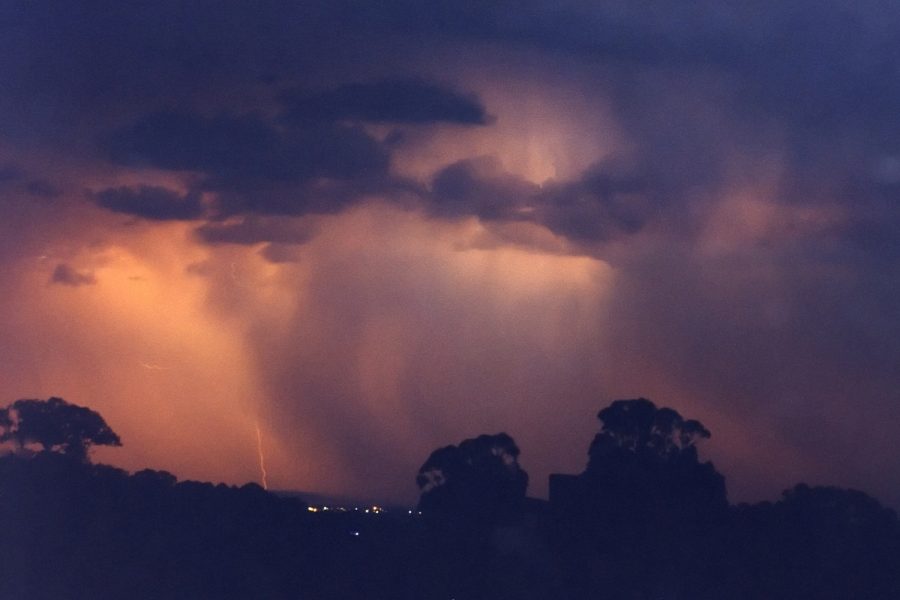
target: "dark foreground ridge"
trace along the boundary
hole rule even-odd
[[[550,502],[527,498],[528,477],[518,464],[519,449],[509,434],[484,435],[435,450],[418,471],[421,500],[416,511],[314,511],[301,499],[270,494],[254,483],[238,487],[181,481],[167,472],[144,470],[133,474],[88,460],[92,445],[120,445],[119,438],[95,411],[55,399],[19,401],[0,411],[0,440],[11,450],[0,458],[0,597],[5,600],[204,599],[588,599],[900,599],[900,526],[896,514],[862,492],[829,487],[794,486],[778,502],[730,506],[724,480],[711,463],[698,460],[697,444],[711,435],[701,424],[644,399],[617,401],[599,412],[602,428],[590,445],[588,465],[580,475],[552,475]]]

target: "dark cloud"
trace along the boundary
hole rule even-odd
[[[273,181],[303,181],[318,177],[342,179],[383,172],[387,165],[387,156],[375,140],[360,129],[336,125],[307,124],[303,127],[282,132],[258,115],[224,116],[208,118],[195,114],[165,112],[147,115],[129,128],[116,134],[109,145],[110,154],[114,161],[124,164],[144,164],[164,169],[201,172],[209,175],[214,186],[248,187]]]
[[[205,173],[209,184],[229,191],[228,207],[291,214],[328,208],[309,193],[262,193],[250,198],[263,183],[335,178],[358,192],[369,188],[358,181],[386,171],[389,157],[385,147],[357,128],[336,126],[333,120],[365,121],[485,123],[485,107],[473,96],[433,82],[432,76],[408,77],[389,48],[420,49],[419,71],[441,72],[430,47],[484,43],[567,53],[570,61],[610,70],[601,88],[612,97],[647,172],[657,172],[673,204],[698,187],[716,185],[735,146],[757,146],[761,151],[778,137],[790,144],[791,159],[815,181],[820,169],[857,176],[900,146],[900,125],[892,109],[900,100],[896,40],[889,27],[900,15],[868,1],[849,7],[837,2],[765,2],[753,9],[732,3],[683,6],[658,1],[638,6],[627,2],[500,3],[436,2],[425,8],[407,0],[371,5],[359,2],[296,6],[266,1],[252,11],[238,3],[182,5],[163,1],[134,14],[101,4],[79,10],[59,2],[23,3],[10,10],[5,22],[8,48],[0,65],[8,85],[9,116],[31,111],[15,126],[35,133],[59,117],[91,129],[128,106],[148,115],[119,131],[110,149],[117,163]],[[273,109],[256,90],[237,96],[232,91],[266,89],[265,80],[326,91],[287,94],[287,111],[305,124],[287,131],[261,115]],[[857,149],[842,161],[822,148],[838,146]],[[796,196],[813,197],[814,191],[804,186]],[[263,109],[262,113],[246,113],[247,103]],[[56,127],[57,143],[68,142]],[[173,107],[164,112],[145,113],[163,106]]]
[[[113,161],[121,164],[146,165],[169,170],[208,172],[220,176],[224,175],[283,179],[292,175],[288,156],[279,152],[281,146],[278,134],[257,116],[206,118],[196,114],[172,112],[163,112],[147,115],[128,128],[115,134],[109,144],[109,153]]]
[[[50,279],[51,283],[76,287],[87,285],[93,285],[97,282],[94,274],[88,271],[81,271],[77,270],[67,263],[59,263],[55,268]]]
[[[504,171],[496,159],[481,157],[456,162],[440,170],[432,181],[429,209],[432,214],[449,218],[474,215],[488,221],[530,222],[545,226],[553,232],[579,242],[594,244],[638,232],[659,213],[659,207],[654,203],[653,194],[657,192],[647,178],[633,173],[614,162],[596,165],[575,180],[563,182],[548,181],[542,187]]]
[[[900,43],[894,32],[900,21],[900,12],[881,3],[796,0],[790,3],[769,1],[748,6],[739,3],[701,2],[689,6],[660,1],[638,4],[625,1],[598,3],[571,1],[549,5],[540,2],[479,4],[445,1],[423,7],[403,1],[356,11],[350,23],[368,23],[387,31],[439,35],[566,53],[574,61],[608,70],[598,88],[612,97],[615,111],[635,143],[633,150],[646,173],[652,173],[667,192],[669,203],[684,203],[689,194],[721,184],[737,153],[758,155],[775,150],[784,151],[791,164],[784,200],[807,202],[821,198],[821,172],[833,181],[865,177],[873,164],[900,153],[900,119],[895,108],[900,102]]]
[[[387,178],[389,155],[376,140],[359,128],[337,124],[305,123],[302,127],[280,128],[258,115],[205,117],[190,113],[163,112],[145,116],[129,127],[116,133],[108,143],[109,154],[116,163],[131,165],[144,165],[168,170],[200,173],[205,176],[202,187],[221,193],[220,209],[226,214],[245,212],[300,214],[307,212],[329,212],[341,207],[354,194],[376,187]]]
[[[160,221],[167,220],[192,220],[200,218],[207,212],[199,193],[193,192],[183,195],[167,188],[152,186],[140,186],[136,188],[128,187],[109,188],[95,193],[93,197],[97,204],[111,211],[131,215],[150,220]]]
[[[434,177],[432,182],[431,207],[433,214],[445,217],[455,217],[475,215],[485,219],[509,219],[518,217],[517,211],[528,207],[538,193],[539,187],[502,170],[497,158],[481,157],[456,162],[441,169]]]
[[[269,79],[311,73],[319,62],[319,51],[340,52],[340,45],[333,42],[333,27],[319,27],[331,11],[312,4],[262,0],[252,7],[236,1],[214,2],[205,0],[187,5],[176,0],[163,0],[131,10],[122,10],[119,4],[106,0],[82,6],[56,0],[34,2],[17,2],[4,6],[0,26],[0,78],[9,83],[0,101],[5,133],[21,138],[59,139],[60,131],[88,133],[99,123],[115,122],[107,119],[125,107],[141,110],[178,103],[191,104],[202,98],[214,98],[223,88],[250,87]]]
[[[632,75],[643,69],[672,72],[679,70],[715,70],[731,78],[744,96],[745,109],[771,111],[800,127],[835,128],[853,120],[874,126],[887,120],[893,138],[900,123],[892,110],[900,96],[898,40],[893,32],[900,19],[900,10],[869,0],[850,5],[840,0],[779,2],[772,0],[754,4],[752,8],[740,3],[704,1],[688,5],[657,1],[637,4],[623,0],[602,3],[576,1],[548,4],[539,2],[475,4],[467,2],[447,1],[423,7],[404,1],[391,3],[386,10],[361,10],[362,19],[401,31],[428,31],[464,37],[526,45],[621,65]]]
[[[215,86],[259,85],[265,81],[303,82],[328,75],[328,81],[349,64],[383,65],[385,59],[397,61],[390,47],[427,53],[431,44],[453,38],[568,53],[579,59],[624,66],[631,74],[642,68],[659,70],[712,69],[732,74],[752,110],[769,109],[800,123],[846,123],[848,113],[872,125],[887,118],[895,129],[892,109],[900,92],[896,76],[898,43],[891,27],[900,16],[896,9],[870,0],[849,5],[838,0],[778,2],[770,0],[748,7],[740,3],[702,2],[688,5],[657,1],[639,4],[619,0],[602,4],[573,0],[550,4],[536,1],[479,3],[445,0],[424,5],[408,0],[395,0],[374,5],[361,1],[293,4],[274,0],[260,1],[251,9],[239,2],[184,4],[165,0],[138,11],[123,11],[107,1],[80,8],[64,2],[21,2],[7,9],[1,24],[5,44],[0,69],[9,86],[9,100],[20,101],[14,115],[28,114],[27,124],[91,113],[92,109],[130,102],[193,100]],[[425,83],[399,79],[395,73],[374,83],[341,85],[311,99],[310,108],[328,114],[379,120],[443,120],[477,122],[482,112],[464,96]],[[388,106],[387,98],[402,104],[412,98],[421,101],[409,111]]]
[[[421,196],[423,187],[416,182],[384,173],[373,173],[352,179],[316,178],[300,182],[273,182],[253,188],[247,187],[213,187],[217,198],[216,205],[221,216],[244,214],[297,216],[309,214],[334,214],[372,197],[390,196],[392,201],[402,204],[411,204],[409,198]]]
[[[394,79],[365,83],[350,83],[328,91],[312,94],[296,91],[285,95],[284,99],[287,110],[287,118],[300,121],[315,120],[335,121],[340,120],[421,124],[425,123],[446,122],[468,125],[485,125],[489,120],[485,109],[475,96],[463,94],[427,81],[416,79]]]
[[[251,215],[232,222],[225,223],[211,222],[197,228],[196,233],[203,242],[210,244],[228,244],[251,245],[266,242],[273,242],[292,245],[302,244],[310,240],[316,233],[315,224],[306,220],[288,219],[284,217],[272,218],[260,217]]]
[[[658,191],[652,188],[645,178],[600,165],[591,169],[578,180],[561,184],[549,183],[544,188],[535,207],[533,219],[553,231],[574,240],[584,242],[603,242],[618,236],[636,233],[655,217],[659,217],[659,207],[655,204],[653,194]]]

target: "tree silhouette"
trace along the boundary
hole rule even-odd
[[[416,480],[422,492],[418,508],[424,512],[461,516],[477,521],[495,522],[502,514],[516,510],[524,499],[529,477],[518,463],[519,449],[512,438],[506,432],[464,440],[457,446],[450,445],[434,451],[419,470]]]
[[[667,462],[684,461],[697,462],[696,442],[712,435],[698,420],[686,420],[675,410],[668,408],[657,408],[653,402],[644,398],[630,400],[617,400],[597,414],[603,424],[600,432],[595,437],[589,449],[589,471],[603,467],[609,458],[631,456],[644,461]]]
[[[684,419],[677,411],[670,408],[659,408],[650,400],[640,398],[631,400],[617,400],[597,414],[603,425],[589,447],[589,461],[584,475],[590,481],[631,502],[640,499],[641,503],[651,503],[659,508],[676,507],[680,510],[691,510],[692,506],[704,512],[713,505],[724,509],[727,505],[723,476],[717,473],[711,463],[699,463],[696,443],[712,436],[700,421]]]
[[[0,413],[0,424],[3,428],[3,432],[0,436],[0,442],[11,441],[19,450],[31,444],[37,444],[45,451],[58,452],[81,462],[87,462],[90,448],[95,445],[121,446],[120,438],[98,413],[88,408],[71,404],[60,398],[53,397],[45,401],[34,399],[21,399],[14,402]]]
[[[711,581],[716,558],[716,544],[711,533],[727,520],[728,508],[724,479],[710,463],[700,463],[695,445],[711,434],[698,420],[685,419],[672,408],[660,408],[646,398],[615,401],[597,414],[603,426],[590,445],[588,466],[580,476],[559,479],[560,535],[565,548],[571,549],[570,560],[580,565],[580,573],[573,586],[590,596],[586,590],[603,588],[624,596],[636,591],[648,597],[701,597],[699,581]]]
[[[429,587],[418,592],[417,597],[440,597],[483,598],[489,589],[494,589],[498,571],[494,562],[495,554],[491,539],[498,527],[513,524],[521,515],[529,476],[518,464],[519,449],[512,438],[504,432],[493,435],[483,435],[435,450],[420,468],[416,480],[422,491],[418,509],[424,514],[428,541],[423,548],[423,554],[429,558],[423,568],[427,575],[422,580],[431,582]]]
[[[774,600],[804,598],[835,600],[846,598],[900,598],[900,523],[895,512],[863,492],[832,487],[813,487],[800,484],[784,492],[779,502],[737,506],[734,512],[734,540],[731,545],[733,581],[728,586],[739,593],[727,595],[734,598],[770,598]]]

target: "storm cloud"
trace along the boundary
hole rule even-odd
[[[187,220],[198,219],[204,214],[205,210],[198,193],[183,195],[165,188],[153,186],[141,186],[135,189],[126,187],[110,188],[95,193],[95,199],[98,205],[112,211],[136,216],[152,220]]]
[[[430,123],[445,122],[469,125],[485,125],[488,119],[485,109],[475,97],[461,94],[429,82],[415,79],[396,79],[365,83],[349,83],[335,89],[313,94],[296,91],[286,94],[284,100],[288,110],[285,118],[297,121],[320,120],[336,121],[344,119],[358,121],[400,123]]]
[[[614,398],[645,396],[704,422],[714,435],[704,449],[727,476],[733,500],[769,497],[798,480],[862,487],[897,506],[900,489],[884,475],[900,468],[893,441],[897,427],[900,257],[900,10],[877,2],[630,2],[360,2],[158,3],[133,11],[107,1],[84,6],[48,0],[5,5],[0,23],[0,281],[4,291],[0,354],[8,361],[1,390],[16,397],[62,396],[123,420],[125,464],[168,468],[197,477],[234,480],[253,476],[251,427],[259,421],[272,449],[273,479],[282,486],[411,499],[415,469],[432,449],[481,433],[505,430],[516,438],[536,493],[543,493],[547,473],[583,469],[597,409]],[[204,420],[216,423],[216,437],[193,447],[191,435]],[[143,372],[171,357],[184,359],[198,376],[174,369]],[[15,343],[32,329],[51,351]],[[77,371],[54,354],[80,356]],[[107,373],[80,384],[78,373]],[[209,457],[227,453],[235,468]]]
[[[251,193],[287,183],[301,184],[316,179],[349,180],[384,175],[387,165],[387,155],[377,142],[360,129],[336,125],[314,125],[282,132],[258,115],[204,117],[193,114],[167,112],[147,115],[125,130],[117,132],[109,144],[110,155],[115,162],[134,166],[145,165],[167,170],[195,172],[206,176],[202,184],[204,188]],[[265,211],[267,207],[275,212],[293,212],[289,206],[253,202],[254,208]],[[298,205],[293,211],[303,212],[303,204]]]

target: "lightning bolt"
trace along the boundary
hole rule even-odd
[[[263,452],[261,432],[258,421],[255,426],[257,442],[257,448],[261,478],[262,487],[266,490],[268,490],[267,477],[267,473],[265,465],[265,460]]]

